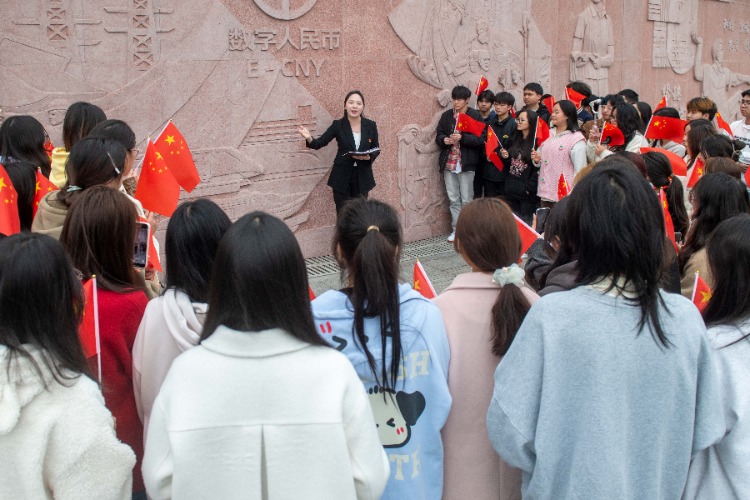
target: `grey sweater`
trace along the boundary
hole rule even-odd
[[[506,462],[523,470],[523,498],[546,499],[584,498],[589,499],[678,499],[683,492],[691,457],[720,439],[725,429],[719,389],[711,350],[698,309],[681,296],[662,293],[669,313],[660,308],[660,321],[672,345],[668,350],[659,345],[648,329],[638,333],[640,309],[621,297],[609,296],[585,286],[540,298],[531,309],[510,348],[496,370],[494,392],[487,419],[490,441]]]

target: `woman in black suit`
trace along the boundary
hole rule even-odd
[[[347,200],[362,196],[367,198],[369,191],[375,186],[375,182],[372,170],[372,163],[379,154],[379,150],[366,155],[351,155],[347,153],[354,151],[366,151],[379,147],[377,127],[375,122],[363,117],[364,101],[362,93],[357,90],[352,90],[346,95],[344,116],[338,120],[334,120],[326,131],[318,139],[313,139],[309,131],[305,127],[299,126],[299,132],[305,140],[307,148],[319,149],[325,146],[335,138],[338,148],[331,173],[328,180],[328,185],[332,188],[337,215]]]

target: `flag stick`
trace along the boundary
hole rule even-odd
[[[694,303],[697,290],[699,275],[699,271],[695,271],[695,277],[694,284],[691,297],[691,302],[693,302]]]
[[[96,275],[92,275],[93,285],[93,298],[94,318],[95,334],[97,355],[98,375],[99,383],[102,384],[102,373],[101,350],[100,333],[98,309],[98,290],[96,278]]]

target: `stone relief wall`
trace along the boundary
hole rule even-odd
[[[682,113],[687,100],[702,93],[714,99],[727,120],[736,118],[738,93],[750,85],[750,0],[382,0],[69,0],[5,0],[0,25],[0,116],[31,114],[43,123],[55,143],[60,143],[62,122],[67,106],[81,99],[96,103],[110,116],[126,120],[135,130],[141,151],[148,136],[157,134],[169,118],[173,118],[189,141],[204,182],[189,196],[210,196],[234,218],[258,208],[279,215],[294,229],[307,255],[327,254],[335,215],[327,180],[335,147],[307,151],[295,130],[302,124],[317,136],[343,112],[343,95],[354,87],[362,90],[366,98],[365,115],[377,121],[383,153],[374,165],[377,186],[371,195],[399,206],[409,241],[447,232],[449,221],[443,185],[438,173],[434,129],[440,112],[450,105],[448,90],[459,83],[473,89],[482,75],[488,78],[491,91],[508,90],[521,106],[523,84],[538,80],[548,92],[560,98],[570,78],[586,80],[599,94],[630,86],[653,105],[665,94]]]

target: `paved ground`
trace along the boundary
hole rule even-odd
[[[454,251],[453,244],[446,242],[447,234],[446,235],[418,241],[406,244],[402,252],[401,267],[402,281],[412,283],[414,263],[419,259],[438,294],[448,287],[456,275],[470,270],[461,257]],[[330,289],[337,289],[341,288],[339,267],[331,256],[306,259],[310,284],[316,296]]]

